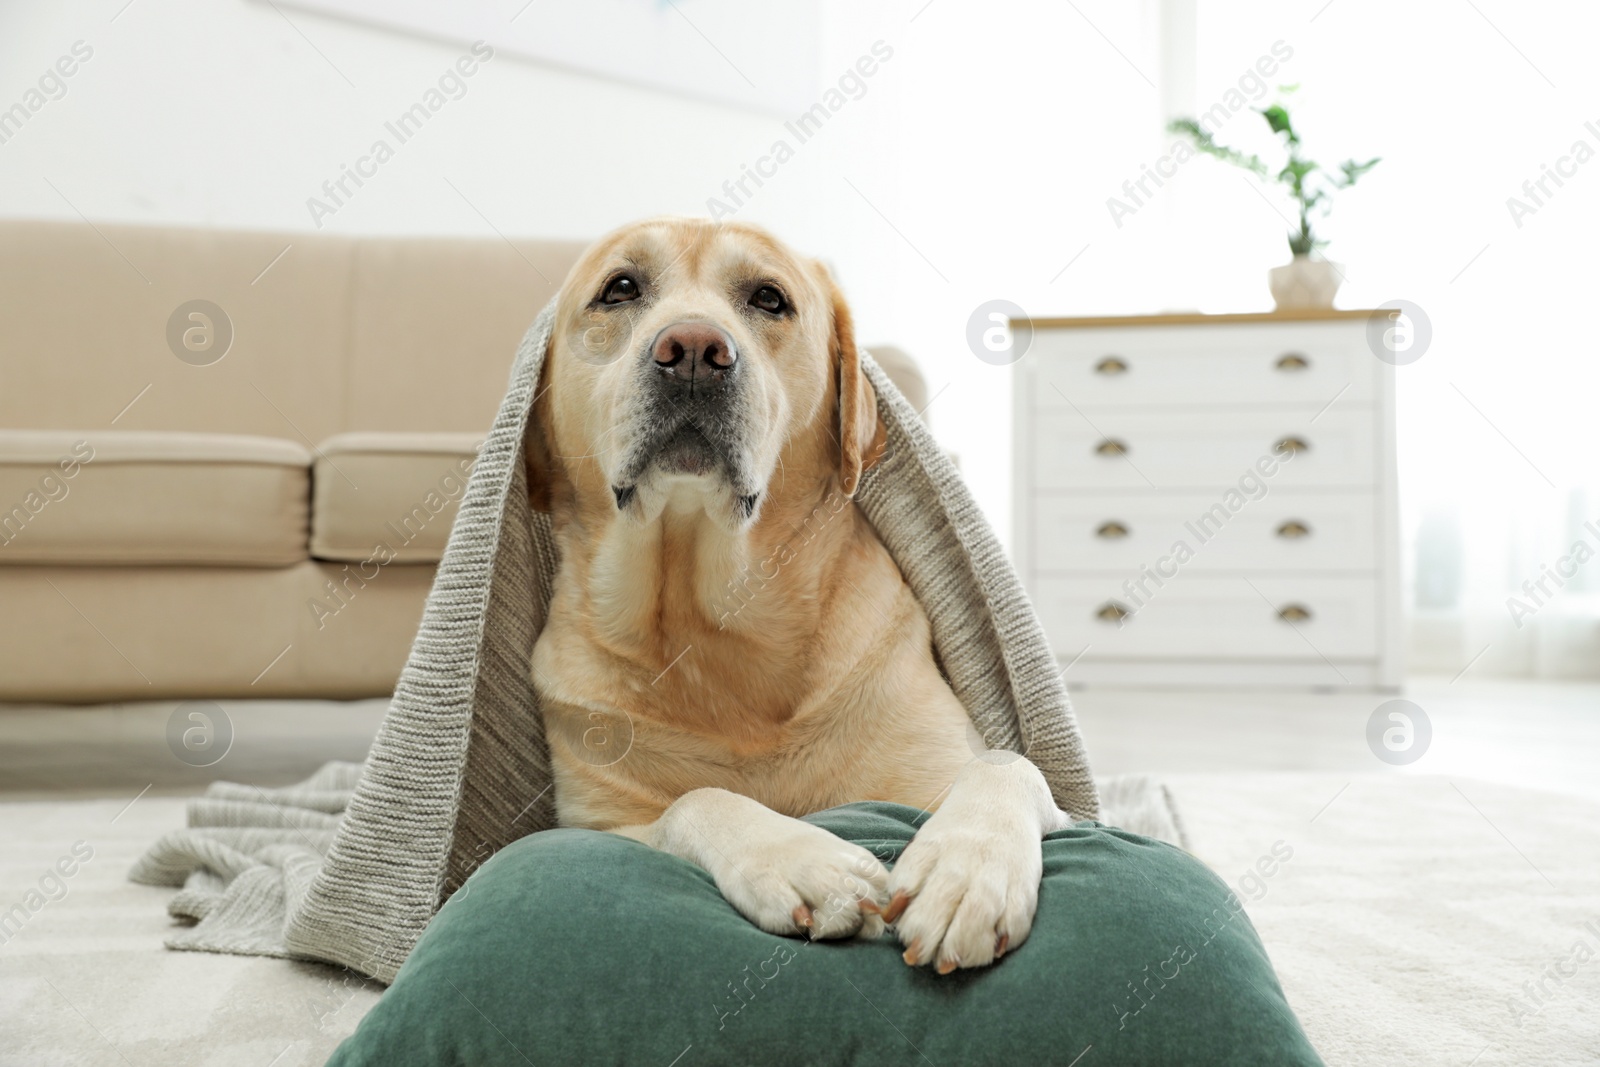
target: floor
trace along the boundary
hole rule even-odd
[[[1425,755],[1406,767],[1391,767],[1375,757],[1366,740],[1368,719],[1391,695],[1262,691],[1139,691],[1091,689],[1074,693],[1074,704],[1096,773],[1212,774],[1238,772],[1406,773],[1456,776],[1600,798],[1600,684],[1423,679],[1410,683],[1402,696],[1423,709],[1433,729]],[[301,779],[327,759],[361,760],[384,713],[386,701],[224,701],[216,706],[233,732],[227,753],[209,767],[190,766],[167,741],[176,702],[71,707],[14,705],[0,708],[0,794],[9,799],[191,794],[216,778],[271,786]]]
[[[1401,768],[1381,762],[1367,745],[1366,727],[1376,708],[1397,696],[1363,693],[1078,691],[1072,697],[1096,775],[1141,772],[1160,774],[1311,771],[1353,774],[1379,772],[1461,777],[1600,799],[1600,684],[1421,678],[1410,681],[1398,697],[1419,706],[1432,725],[1431,744],[1417,761]]]
[[[1600,805],[1503,785],[1383,771],[1165,775],[1184,810],[1198,855],[1244,898],[1291,1004],[1329,1067],[1573,1067],[1600,1062],[1600,966],[1571,967],[1576,940],[1592,949],[1600,932],[1600,850],[1594,843]],[[152,840],[184,821],[183,799],[147,796],[135,803],[119,798],[0,803],[0,908],[16,900],[74,843],[93,845],[92,859],[0,949],[0,1067],[317,1067],[378,999],[377,987],[318,964],[162,949],[174,926],[165,909],[173,890],[129,883],[125,873]],[[648,1001],[617,1007],[579,997],[566,1024],[582,1029],[650,1015]],[[1118,966],[1104,1001],[1078,1006],[1090,1028],[1128,994],[1123,984],[1156,960],[1135,959]],[[705,1036],[676,1067],[726,1062],[709,1012]],[[1161,1025],[1171,1003],[1159,997],[1129,1025]],[[840,1011],[876,1012],[848,993]],[[665,1066],[684,1047],[676,1042],[653,1063]],[[1259,876],[1261,858],[1271,853],[1284,861]],[[1077,1067],[1108,1061],[1098,1046]],[[1555,964],[1566,979],[1546,979]]]
[[[1587,968],[1527,1019],[1513,1008],[1600,914],[1600,863],[1591,829],[1600,813],[1600,686],[1440,679],[1418,679],[1403,693],[1431,722],[1432,740],[1422,758],[1403,768],[1384,763],[1367,744],[1367,721],[1390,696],[1321,693],[1080,691],[1073,698],[1096,773],[1150,772],[1169,783],[1185,814],[1197,856],[1241,888],[1265,851],[1287,842],[1294,859],[1247,905],[1297,1013],[1330,1067],[1384,1063],[1541,1067],[1593,1061],[1600,1025],[1591,1011],[1597,973]],[[93,843],[93,861],[0,952],[0,1064],[78,1063],[301,1067],[321,1063],[378,997],[376,988],[314,964],[163,950],[170,890],[127,883],[126,871],[152,840],[183,823],[183,796],[218,778],[268,785],[298,780],[329,758],[360,759],[384,715],[384,700],[356,702],[224,702],[208,710],[213,730],[232,737],[224,756],[207,767],[176,743],[192,709],[172,702],[91,707],[0,707],[0,821],[9,827],[0,861],[0,890],[16,900],[79,838]],[[7,1035],[6,1019],[29,1020]]]
[[[362,760],[387,708],[387,699],[348,702],[271,700],[200,702],[215,721],[211,728],[231,731],[231,746],[210,766],[195,766],[191,755],[187,762],[168,741],[169,725],[174,716],[187,723],[187,711],[176,701],[82,706],[0,705],[0,795],[10,800],[133,795],[147,789],[150,796],[194,794],[215,779],[270,786],[302,780],[323,763],[331,759]]]

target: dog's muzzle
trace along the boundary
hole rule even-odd
[[[749,484],[743,437],[745,423],[740,402],[741,365],[739,349],[727,331],[707,321],[684,321],[662,328],[646,347],[639,380],[642,387],[637,412],[639,429],[629,455],[612,488],[620,510],[632,503],[638,483],[654,470],[671,475],[707,476],[721,472],[747,517],[753,512],[760,493]]]

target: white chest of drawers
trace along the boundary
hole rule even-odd
[[[1032,343],[1014,369],[1015,559],[1070,685],[1395,688],[1401,673],[1393,367],[1375,357],[1367,341],[1372,311],[1031,320]]]

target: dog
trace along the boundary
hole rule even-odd
[[[988,752],[937,665],[927,616],[852,496],[885,447],[886,430],[856,346],[850,312],[829,272],[750,224],[661,217],[615,230],[584,252],[561,288],[525,451],[531,506],[548,514],[562,556],[531,666],[550,744],[559,824],[619,833],[702,866],[735,909],[766,932],[815,938],[876,937],[892,924],[909,963],[941,972],[986,966],[1026,940],[1036,911],[1043,834],[1070,825],[1039,770],[1021,755]],[[872,854],[798,817],[849,801],[888,800],[932,812],[890,873]]]

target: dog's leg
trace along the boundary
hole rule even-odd
[[[803,934],[813,938],[878,937],[885,928],[881,913],[887,901],[888,871],[870,852],[816,826],[772,811],[753,799],[718,788],[700,788],[681,796],[653,823],[614,831],[699,865],[711,874],[722,895],[745,917],[764,930],[779,935]]]
[[[1042,773],[1028,759],[1006,752],[989,752],[967,764],[958,774],[943,804],[916,835],[895,866],[888,884],[892,899],[884,918],[894,923],[909,965],[936,963],[939,973],[949,973],[959,967],[983,967],[1026,940],[1034,917],[1042,871],[1042,836],[1072,824],[1069,816],[1057,809]]]

